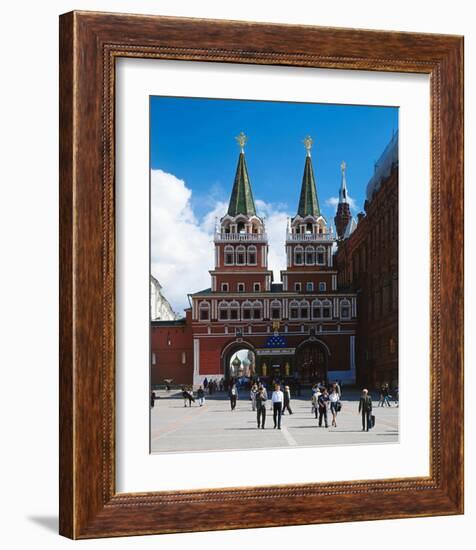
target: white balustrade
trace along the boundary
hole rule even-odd
[[[267,233],[215,233],[214,238],[215,242],[241,242],[245,241],[262,242],[267,242]]]
[[[317,242],[330,242],[335,240],[335,235],[331,233],[322,234],[314,233],[305,233],[301,234],[297,233],[290,233],[288,232],[286,236],[286,241],[291,242],[310,242],[308,241]]]

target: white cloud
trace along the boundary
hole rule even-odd
[[[214,255],[213,236],[216,220],[221,218],[226,212],[228,204],[222,201],[216,201],[200,221],[195,215],[191,206],[192,190],[187,187],[185,182],[161,170],[152,170],[151,175],[151,272],[163,286],[163,294],[169,301],[176,312],[182,314],[184,308],[189,307],[187,294],[210,287],[210,277],[208,270],[213,269]],[[269,242],[269,268],[273,270],[275,282],[279,280],[279,271],[285,268],[286,260],[284,244],[288,214],[285,210],[285,205],[268,203],[256,199],[258,214],[264,218]]]
[[[207,223],[202,227],[194,214],[190,204],[192,191],[186,187],[185,182],[161,170],[152,170],[151,175],[151,271],[162,285],[164,295],[170,302],[175,311],[180,314],[188,305],[187,294],[210,287],[210,276],[208,272],[213,266],[213,252],[212,235],[213,229],[207,217]]]
[[[330,207],[337,208],[339,202],[339,198],[337,197],[331,197],[327,199],[326,198],[325,204]],[[356,201],[352,197],[348,196],[348,200],[351,210],[357,210],[357,205]]]

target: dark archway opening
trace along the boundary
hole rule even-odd
[[[312,385],[323,381],[327,384],[328,370],[328,353],[326,349],[320,342],[314,341],[308,341],[300,345],[296,351],[296,366],[298,370],[301,385]]]

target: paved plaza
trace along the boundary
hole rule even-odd
[[[179,391],[166,392],[161,390],[156,392],[155,406],[151,410],[151,453],[270,448],[297,446],[394,443],[398,442],[398,407],[377,407],[377,396],[373,394],[376,423],[375,428],[366,433],[361,431],[361,416],[358,412],[358,404],[359,392],[350,390],[343,394],[342,409],[337,418],[337,427],[319,428],[318,423],[311,411],[310,390],[303,390],[303,396],[292,398],[291,405],[294,415],[285,414],[282,419],[282,430],[273,429],[273,414],[270,409],[271,403],[268,399],[265,429],[257,429],[256,412],[252,411],[248,391],[240,393],[235,411],[231,411],[227,396],[223,392],[206,397],[205,403],[201,408],[196,401],[191,407],[184,407],[183,399]],[[329,410],[328,414],[329,426],[331,422],[331,414]]]

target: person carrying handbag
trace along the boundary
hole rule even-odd
[[[341,408],[340,397],[338,389],[336,384],[333,383],[331,392],[329,396],[331,415],[332,413],[332,421],[331,425],[334,427],[337,427],[336,420],[338,412]]]

